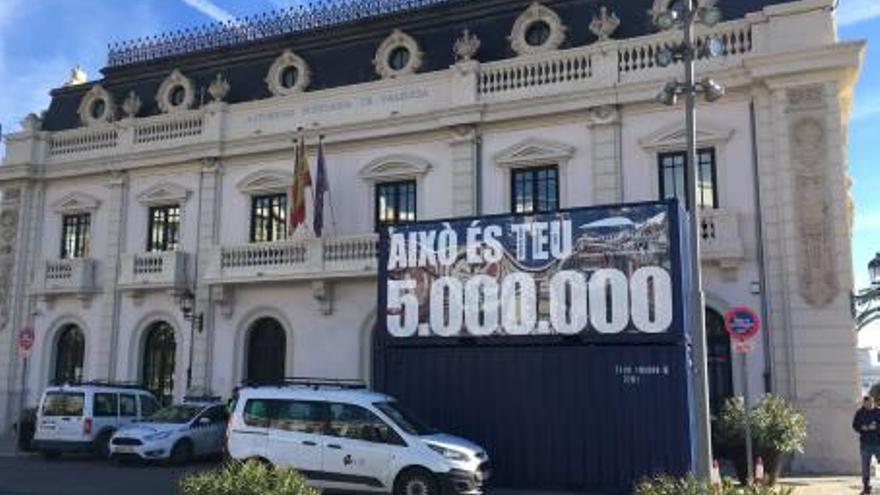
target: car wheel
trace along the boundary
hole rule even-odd
[[[394,495],[438,495],[439,492],[436,480],[432,474],[422,469],[410,469],[401,474],[395,484],[394,491]]]
[[[94,440],[92,449],[95,456],[101,459],[108,459],[110,452],[110,441],[113,434],[112,430],[103,432]]]
[[[192,444],[187,440],[181,440],[175,443],[170,453],[169,459],[172,464],[177,465],[181,465],[185,464],[191,460],[193,452],[192,451]]]

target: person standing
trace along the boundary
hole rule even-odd
[[[880,461],[880,410],[876,406],[874,398],[866,395],[863,399],[863,405],[856,413],[854,417],[852,427],[860,436],[860,447],[863,488],[862,495],[870,494],[872,492],[871,481],[871,460],[875,457]]]

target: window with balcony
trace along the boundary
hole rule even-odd
[[[252,243],[274,242],[286,239],[287,235],[287,194],[280,194],[252,196],[251,225],[250,239]]]
[[[552,212],[559,208],[559,189],[558,166],[545,166],[543,167],[532,167],[511,170],[511,204],[512,212],[516,214],[528,214]]]
[[[660,194],[660,199],[667,199],[678,198],[686,204],[691,189],[686,183],[686,167],[687,157],[685,151],[662,153],[658,155]],[[700,149],[697,154],[698,167],[697,171],[698,189],[697,205],[702,208],[718,209],[718,197],[717,178],[714,148]]]
[[[64,215],[62,218],[62,235],[61,258],[66,259],[83,258],[88,256],[90,236],[90,213],[76,214]]]
[[[176,251],[179,246],[180,218],[180,208],[177,204],[173,206],[159,206],[149,208],[148,234],[147,251],[152,252]]]
[[[379,183],[375,185],[376,214],[375,225],[379,228],[390,225],[413,222],[417,219],[416,196],[416,181],[411,179],[406,181],[388,182]]]

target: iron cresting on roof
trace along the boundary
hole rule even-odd
[[[160,34],[155,36],[110,44],[107,66],[117,67],[219,48],[235,46],[295,33],[425,8],[435,5],[475,0],[319,0],[308,4],[278,10],[225,22],[217,22],[194,28]]]

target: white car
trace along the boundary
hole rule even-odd
[[[232,458],[240,460],[252,459],[278,466],[293,467],[309,479],[312,485],[320,489],[393,493],[397,495],[479,494],[491,471],[488,456],[483,448],[465,439],[437,432],[425,425],[389,396],[364,389],[324,383],[300,384],[284,386],[242,388],[237,393],[227,431],[227,450]]]
[[[66,452],[91,452],[99,457],[106,458],[109,452],[109,440],[116,430],[153,413],[161,406],[151,393],[140,387],[117,385],[99,382],[91,382],[74,385],[52,386],[46,388],[42,395],[37,413],[35,434],[32,444],[35,450],[47,457],[54,457]]]
[[[183,464],[195,457],[202,457],[222,454],[224,447],[224,435],[228,416],[225,406],[216,402],[187,402],[183,404],[170,406],[158,411],[148,418],[118,430],[113,436],[110,442],[110,457],[115,460],[168,460],[176,464]]]

